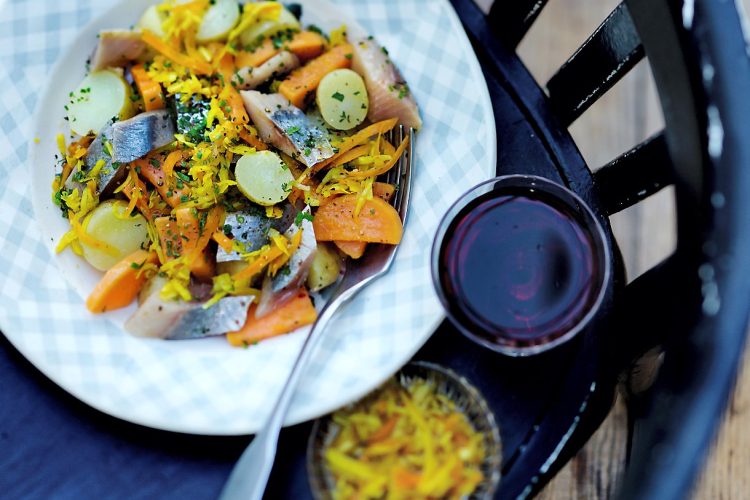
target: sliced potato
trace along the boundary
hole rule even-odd
[[[327,125],[336,130],[350,130],[361,124],[367,117],[369,106],[369,99],[364,81],[360,75],[349,69],[338,69],[329,73],[321,80],[316,93],[318,107]]]
[[[158,9],[156,5],[153,5],[146,9],[136,26],[142,30],[149,30],[161,38],[164,38],[165,34],[162,25],[165,17]]]
[[[197,41],[202,42],[224,40],[239,21],[240,17],[240,8],[239,3],[235,0],[216,0],[206,12],[203,18],[196,37]]]
[[[98,134],[115,116],[119,120],[130,118],[134,112],[133,102],[131,98],[131,88],[117,71],[108,69],[93,72],[86,76],[77,89],[71,95],[67,110],[68,119],[72,131],[79,135],[85,135],[92,132]]]
[[[317,246],[317,250],[310,268],[307,280],[307,285],[310,291],[319,291],[335,283],[339,277],[342,263],[338,253],[325,243],[320,242]]]
[[[299,21],[288,9],[284,8],[281,11],[278,19],[274,21],[272,20],[262,21],[249,27],[240,35],[240,39],[245,46],[253,45],[260,39],[267,37],[286,30],[299,30],[301,26]]]
[[[248,199],[262,206],[272,206],[286,199],[291,192],[291,185],[295,178],[277,153],[269,151],[261,151],[251,154],[242,156],[238,161],[235,167],[235,178],[239,189]]]
[[[102,271],[106,271],[125,257],[139,249],[145,247],[149,240],[146,219],[140,214],[133,216],[123,216],[127,208],[127,203],[117,200],[110,200],[102,203],[89,214],[84,222],[85,232],[97,241],[107,244],[113,249],[112,253],[94,247],[82,242],[84,258],[94,267]]]

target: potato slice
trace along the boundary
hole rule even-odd
[[[294,177],[287,166],[276,153],[269,151],[262,151],[242,156],[238,161],[235,167],[235,177],[240,191],[253,202],[263,206],[272,206],[285,200],[291,192],[291,187]]]
[[[240,8],[239,3],[235,0],[216,0],[206,12],[203,18],[196,37],[197,41],[202,42],[224,40],[240,19]]]
[[[258,42],[258,40],[286,30],[299,30],[301,26],[297,18],[287,9],[283,8],[280,13],[279,18],[275,20],[262,21],[249,27],[240,36],[241,43],[246,46],[252,45]]]
[[[369,99],[364,81],[360,75],[349,69],[338,69],[327,74],[320,82],[316,93],[318,107],[327,125],[337,130],[350,130],[358,126],[366,119],[369,108]]]
[[[159,11],[157,5],[152,5],[144,11],[144,12],[136,26],[142,30],[149,30],[161,38],[164,38],[165,34],[162,25],[165,16]]]
[[[77,89],[71,93],[67,111],[68,120],[72,131],[78,135],[97,134],[114,118],[122,120],[132,117],[134,112],[133,103],[131,99],[131,88],[117,71],[108,69],[95,71],[86,76]]]
[[[335,283],[340,274],[341,268],[341,259],[336,251],[324,243],[319,243],[317,247],[316,253],[310,268],[307,280],[307,285],[310,291],[319,291]]]
[[[107,244],[113,251],[111,253],[82,242],[83,256],[92,266],[101,271],[106,271],[116,264],[125,257],[146,246],[149,240],[146,220],[142,215],[124,216],[128,204],[118,200],[110,200],[102,203],[89,214],[84,222],[85,232],[97,241]]]

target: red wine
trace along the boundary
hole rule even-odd
[[[538,189],[506,188],[486,193],[471,201],[459,211],[447,228],[437,257],[438,277],[450,313],[462,326],[491,344],[510,346],[528,346],[544,344],[562,336],[578,325],[598,299],[603,284],[600,246],[588,227],[579,222],[580,217],[556,197]]]

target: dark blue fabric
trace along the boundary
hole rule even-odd
[[[5,500],[56,499],[209,499],[217,497],[233,465],[249,441],[249,437],[215,437],[186,435],[154,430],[118,420],[89,407],[68,394],[45,377],[16,351],[0,333],[0,498]],[[284,430],[279,445],[279,456],[267,497],[304,499],[310,497],[304,466],[305,449],[310,423]]]

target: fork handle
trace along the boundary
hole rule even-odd
[[[261,500],[273,467],[280,432],[301,375],[307,366],[312,354],[328,324],[340,307],[351,299],[362,286],[358,284],[353,286],[339,289],[323,308],[319,316],[306,337],[286,382],[278,396],[275,404],[263,427],[257,432],[252,442],[244,452],[233,469],[220,495],[220,500]]]

